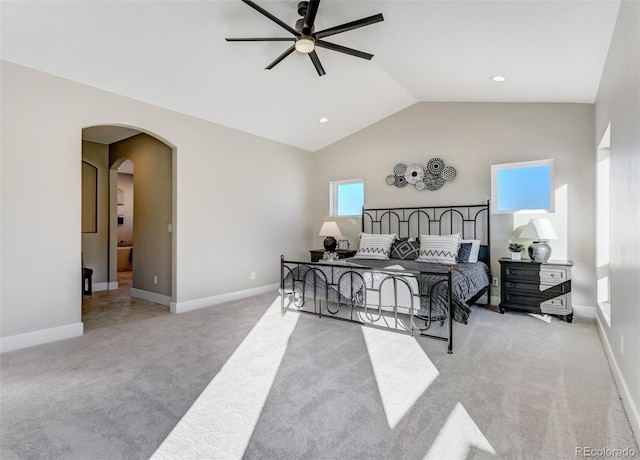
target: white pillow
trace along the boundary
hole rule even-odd
[[[420,249],[417,261],[450,264],[457,264],[457,256],[461,239],[461,233],[456,233],[452,235],[420,235]]]
[[[388,260],[390,255],[392,244],[396,238],[396,234],[376,234],[360,233],[360,242],[358,250],[355,256],[357,258],[384,260]]]
[[[470,255],[469,256],[468,263],[474,263],[478,262],[478,258],[480,247],[481,240],[461,240],[460,243],[472,243]]]

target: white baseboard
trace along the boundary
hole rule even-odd
[[[2,353],[43,344],[56,341],[75,337],[83,335],[83,322],[51,328],[0,338],[0,353]]]
[[[117,290],[119,286],[117,281],[112,281],[114,282],[108,282],[107,290]]]
[[[92,283],[92,291],[96,291],[94,292],[108,290],[109,288],[109,283],[107,282],[100,282],[96,283]]]
[[[583,306],[581,305],[577,305],[573,304],[572,307],[574,315],[577,316],[594,319],[596,318],[596,312],[594,307]]]
[[[279,288],[279,283],[276,283],[245,290],[222,294],[214,296],[181,302],[171,302],[170,309],[171,313],[182,313],[212,306],[228,302],[242,299],[270,292],[275,291]]]
[[[171,302],[171,297],[155,293],[134,288],[131,288],[131,296],[166,306],[170,306]]]
[[[500,296],[490,296],[490,304],[496,306],[497,306],[500,304],[501,298]]]
[[[596,318],[597,327],[608,361],[626,413],[637,442],[640,446],[640,409],[636,407],[630,394],[628,386],[616,360],[609,342],[599,315]]]

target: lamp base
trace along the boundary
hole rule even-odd
[[[532,261],[537,262],[543,263],[550,259],[551,253],[551,248],[544,239],[540,241],[534,241],[528,248],[528,252],[529,256]]]
[[[332,252],[334,252],[336,248],[337,242],[335,238],[331,236],[327,237],[326,237],[323,244],[324,244],[325,251]]]

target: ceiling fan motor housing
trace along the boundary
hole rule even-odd
[[[309,1],[301,1],[298,3],[297,10],[299,15],[303,17],[306,15],[307,9],[309,5]]]

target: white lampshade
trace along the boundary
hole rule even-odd
[[[331,221],[325,221],[323,224],[321,229],[319,233],[319,236],[334,236],[341,235],[341,232],[339,228],[336,223],[337,222]]]
[[[551,222],[547,219],[531,219],[527,225],[519,235],[520,238],[524,238],[538,240],[542,240],[559,239],[559,238],[552,226]]]

